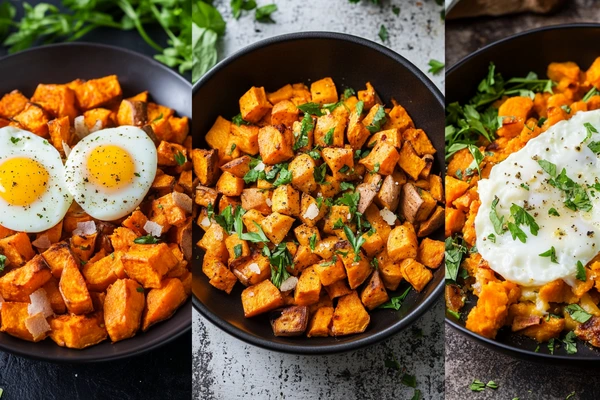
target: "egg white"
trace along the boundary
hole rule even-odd
[[[104,221],[113,221],[128,215],[138,207],[148,192],[155,178],[157,169],[157,151],[154,143],[143,130],[132,126],[120,126],[120,127],[101,130],[88,135],[83,139],[71,150],[65,166],[66,185],[76,202],[93,218]],[[89,177],[86,166],[89,155],[96,148],[102,145],[116,145],[128,151],[134,163],[136,175],[132,183],[116,191],[111,191],[99,185],[95,185]]]
[[[48,183],[45,192],[32,204],[25,206],[11,205],[0,197],[0,225],[16,231],[32,233],[42,232],[55,226],[63,219],[72,203],[72,198],[64,183],[64,169],[60,154],[47,140],[30,132],[9,126],[0,129],[0,164],[12,158],[22,157],[35,160],[45,168],[48,173]]]
[[[593,133],[591,139],[586,140],[587,132],[584,124],[589,123],[600,132],[600,110],[586,112],[579,112],[569,120],[558,123],[539,136],[529,141],[523,149],[510,155],[507,159],[492,168],[489,178],[478,181],[478,189],[481,205],[475,220],[477,239],[476,245],[479,252],[493,270],[506,279],[524,286],[540,286],[561,278],[572,286],[576,283],[577,261],[585,265],[600,252],[600,192],[590,187],[600,181],[600,158],[587,145],[594,141],[600,141],[600,133]],[[573,211],[564,205],[565,193],[547,183],[550,176],[538,165],[539,158],[556,164],[558,174],[565,168],[568,177],[586,188],[593,207],[590,211]],[[507,220],[510,216],[510,207],[512,203],[526,208],[539,226],[537,237],[532,234],[529,227],[521,226],[527,236],[526,243],[513,239],[509,231],[501,235],[496,233],[490,219],[491,205],[497,195],[498,199],[497,214]],[[557,263],[552,262],[551,258],[539,255],[555,247]],[[548,211],[554,207],[561,216],[552,216]],[[495,244],[489,237],[490,233],[496,235]],[[525,190],[522,184],[530,188]]]

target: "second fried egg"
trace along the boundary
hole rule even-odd
[[[157,151],[154,143],[143,130],[130,126],[123,126],[115,128],[100,130],[84,138],[72,149],[65,166],[66,185],[76,202],[92,217],[104,221],[113,221],[132,213],[143,200],[153,183],[157,169]]]

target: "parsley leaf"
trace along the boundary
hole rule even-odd
[[[475,392],[480,392],[485,390],[486,384],[482,382],[479,380],[476,379],[470,384],[469,389]]]
[[[343,228],[347,238],[353,248],[355,254],[354,261],[360,261],[360,249],[362,245],[367,241],[360,233],[355,236],[351,229],[346,225],[344,225]]]
[[[293,259],[291,254],[289,251],[285,242],[281,242],[272,251],[265,245],[263,249],[263,254],[269,258],[271,267],[271,282],[279,289],[282,283],[290,277],[287,267],[293,267]]]
[[[324,138],[324,142],[328,145],[332,145],[333,141],[333,136],[335,129],[335,128],[336,127],[332,128],[325,134]]]
[[[297,108],[306,113],[313,115],[315,115],[319,117],[324,115],[319,104],[313,102],[309,102],[297,106]]]
[[[577,279],[584,282],[588,279],[587,278],[586,270],[582,262],[578,260],[577,263],[577,270],[576,279]]]
[[[3,255],[0,255],[0,272],[4,271],[4,270],[6,263],[7,257]]]
[[[591,138],[593,133],[598,133],[597,129],[592,125],[588,122],[584,123],[584,125],[586,129],[586,133],[587,131],[586,138],[584,139],[584,143],[585,142]]]
[[[364,103],[362,100],[358,102],[357,103],[355,107],[355,111],[358,116],[362,115],[362,114],[364,107]]]
[[[428,72],[433,74],[436,75],[440,73],[444,68],[445,67],[444,63],[434,59],[432,59],[427,63],[430,67],[428,71]]]
[[[314,251],[315,249],[317,239],[317,235],[315,232],[309,239],[309,245],[311,250]]]
[[[455,281],[457,280],[458,272],[463,258],[467,252],[467,248],[464,244],[463,238],[458,237],[448,237],[445,241],[445,265],[446,263],[445,278],[446,280]]]
[[[186,163],[187,159],[185,155],[180,151],[178,151],[175,155],[175,160],[179,166],[183,166]]]
[[[382,24],[380,27],[379,33],[378,34],[382,42],[386,42],[388,40],[389,36],[388,32],[386,27]]]
[[[556,256],[556,251],[554,247],[553,245],[550,249],[538,255],[541,257],[550,257],[551,262],[559,264],[558,263]]]
[[[232,234],[234,227],[234,221],[235,223],[232,207],[231,205],[228,205],[219,215],[215,214],[213,219],[225,230],[227,234]]]
[[[275,12],[278,8],[276,4],[271,4],[256,8],[255,15],[255,20],[261,22],[274,22],[272,18],[271,19],[271,14]]]
[[[596,154],[600,154],[600,141],[593,141],[588,144],[589,149]]]
[[[340,186],[341,191],[354,190],[355,188],[354,184],[353,184],[350,182],[342,182],[341,181]]]
[[[243,10],[249,11],[255,8],[256,8],[257,4],[256,4],[255,0],[231,0],[232,13],[235,19],[239,19],[241,15]]]
[[[588,320],[592,318],[592,315],[584,310],[580,305],[576,304],[570,304],[564,308],[570,314],[571,318],[578,322],[583,323],[587,322]]]
[[[292,179],[292,174],[288,169],[288,165],[284,163],[280,170],[279,174],[277,178],[272,184],[276,187],[287,184],[291,183]]]
[[[496,208],[499,201],[499,199],[496,195],[491,205],[491,210],[489,216],[490,220],[494,227],[496,234],[501,235],[507,230],[504,226],[504,216],[500,217],[497,212]]]
[[[159,243],[160,239],[152,235],[145,235],[147,236],[142,236],[135,239],[134,238],[134,243],[139,244],[155,244]]]
[[[556,209],[555,208],[551,208],[548,210],[548,214],[554,216],[558,216],[556,217],[560,216],[560,215]]]
[[[235,259],[239,258],[242,254],[242,244],[236,244],[234,247],[234,255]]]
[[[244,125],[250,125],[250,123],[242,119],[241,113],[232,118],[232,122],[238,127],[243,124]]]
[[[15,144],[19,142],[20,141],[22,140],[20,138],[12,137],[10,139],[13,144]]]
[[[326,178],[326,170],[327,164],[323,163],[322,165],[314,168],[313,176],[314,176],[316,182],[320,184],[324,183]]]
[[[529,226],[532,235],[537,236],[539,229],[539,225],[535,221],[534,217],[530,214],[523,208],[513,203],[510,208],[511,216],[513,216],[516,225],[524,225]]]
[[[380,131],[387,120],[385,110],[383,106],[379,106],[374,116],[373,120],[370,125],[366,127],[371,133],[375,133]]]
[[[600,93],[597,88],[593,86],[586,94],[583,98],[582,100],[587,103],[593,96],[597,96],[600,95]]]
[[[484,156],[481,152],[477,146],[473,145],[469,144],[471,145],[468,145],[468,149],[474,159],[472,163],[470,164],[468,168],[472,170],[474,168],[478,169],[477,170],[479,175],[481,176],[481,174],[480,165],[484,158]]]
[[[573,354],[577,353],[576,337],[575,333],[573,331],[569,331],[563,340],[563,343],[568,354]]]
[[[354,216],[357,210],[357,207],[360,200],[360,193],[358,192],[350,193],[346,192],[334,202],[337,205],[344,205],[348,206],[352,218]]]
[[[356,93],[354,89],[349,87],[344,90],[342,97],[343,100],[346,100],[352,96],[354,96]]]
[[[389,300],[389,301],[379,306],[378,308],[387,309],[393,309],[397,311],[401,308],[402,303],[407,296],[410,291],[411,287],[409,286],[401,295],[392,297]]]

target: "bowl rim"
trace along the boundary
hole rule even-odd
[[[31,350],[24,351],[15,349],[0,340],[0,350],[19,356],[34,360],[65,364],[79,364],[95,362],[104,362],[115,361],[137,356],[156,349],[166,344],[171,342],[192,330],[192,313],[190,308],[189,323],[181,329],[170,335],[163,338],[156,338],[149,343],[149,345],[142,348],[137,348],[127,349],[118,354],[112,354],[108,353],[104,355],[87,356],[84,348],[83,350],[63,348],[71,351],[76,355],[72,358],[63,358],[41,354],[35,350],[35,343],[32,343]],[[79,42],[59,43],[35,47],[0,57],[0,65],[8,59],[15,59],[28,54],[55,48],[73,47],[74,48],[79,47],[87,49],[102,49],[127,54],[128,56],[137,58],[155,68],[160,68],[165,74],[169,74],[176,78],[191,88],[192,84],[182,76],[167,66],[141,53],[128,49],[110,45],[88,42]],[[180,312],[189,307],[189,299],[175,312]],[[170,319],[160,323],[169,323]]]
[[[388,338],[408,327],[430,309],[442,294],[445,283],[443,279],[426,299],[395,324],[379,332],[360,339],[345,343],[334,343],[320,346],[277,343],[270,340],[247,333],[222,319],[205,307],[193,293],[192,298],[194,308],[206,319],[227,333],[245,342],[261,348],[278,352],[302,355],[318,355],[339,353],[356,350],[376,343]],[[194,96],[202,86],[208,82],[217,72],[247,54],[272,45],[302,40],[314,40],[323,39],[343,41],[367,47],[383,54],[401,65],[407,69],[420,80],[442,106],[445,104],[444,97],[441,92],[427,76],[411,62],[396,52],[375,42],[356,36],[343,33],[320,31],[307,31],[273,36],[251,44],[237,51],[217,64],[200,79],[193,87],[192,102]]]
[[[551,354],[540,353],[506,344],[495,340],[487,338],[469,330],[462,324],[457,323],[454,318],[450,318],[446,314],[444,322],[456,331],[472,340],[495,350],[509,355],[513,357],[528,358],[540,361],[568,361],[566,362],[575,361],[585,362],[596,361],[590,357],[583,357],[575,355]],[[546,26],[520,32],[491,43],[469,54],[448,69],[446,75],[446,80],[455,72],[474,58],[499,45],[531,35],[547,31],[566,29],[590,29],[588,28],[600,29],[600,23],[569,23]]]

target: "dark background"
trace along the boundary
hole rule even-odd
[[[124,360],[104,363],[75,365],[71,364],[57,364],[27,359],[0,352],[0,386],[3,390],[2,400],[25,400],[117,399],[121,400],[138,399],[191,399],[191,374],[192,364],[191,330],[179,338],[157,350]],[[81,41],[101,43],[127,48],[151,56],[156,52],[140,38],[136,31],[125,32],[107,29],[99,29],[83,37]],[[148,33],[161,45],[166,45],[166,37],[160,27],[148,28]],[[19,11],[17,18],[21,17],[22,1],[11,1]],[[7,55],[7,49],[0,45],[0,57]],[[61,1],[49,0],[48,3],[59,5]],[[28,1],[33,5],[38,1]]]

